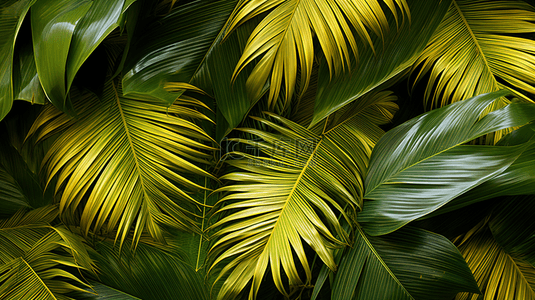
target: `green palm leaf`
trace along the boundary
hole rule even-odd
[[[495,91],[507,86],[517,95],[529,101],[521,92],[535,93],[535,74],[535,54],[533,50],[535,44],[533,40],[514,35],[526,33],[531,33],[535,30],[535,26],[532,22],[535,18],[535,9],[523,1],[454,0],[451,5],[444,19],[435,33],[429,44],[414,65],[413,72],[417,73],[416,80],[421,80],[425,74],[431,74],[425,91],[425,101],[433,107],[438,107],[477,95]],[[495,109],[504,104],[496,103]]]
[[[10,110],[12,105],[14,93],[13,88],[13,65],[15,41],[25,16],[31,5],[36,1],[28,0],[12,0],[8,1],[3,1],[0,5],[0,53],[2,53],[0,60],[0,121],[4,118]]]
[[[371,149],[384,132],[377,126],[388,122],[397,108],[389,92],[382,92],[358,101],[353,107],[333,116],[330,123],[308,130],[298,124],[272,114],[267,114],[280,122],[282,126],[262,118],[254,118],[267,127],[276,130],[279,134],[253,129],[240,129],[262,140],[239,140],[263,152],[264,156],[254,156],[243,153],[230,153],[234,157],[243,157],[227,161],[230,165],[240,170],[223,176],[222,180],[229,180],[233,183],[218,190],[227,193],[220,201],[226,205],[218,211],[218,215],[230,214],[214,224],[212,228],[220,228],[214,235],[218,238],[209,253],[213,258],[212,267],[229,259],[218,278],[228,275],[219,293],[218,299],[230,299],[236,297],[248,283],[252,282],[250,297],[255,298],[269,263],[274,281],[280,292],[287,296],[310,284],[312,275],[302,242],[304,240],[331,270],[336,270],[336,265],[333,259],[333,249],[348,243],[348,233],[342,228],[338,218],[340,214],[351,223],[356,211],[362,208],[362,176],[366,170]],[[303,281],[297,270],[294,258],[298,259],[307,278]],[[281,265],[288,279],[289,292],[282,278]]]
[[[522,126],[533,120],[535,115],[535,105],[528,103],[513,103],[480,119],[480,116],[491,103],[507,94],[504,90],[479,96],[438,109],[429,112],[411,120],[389,131],[378,143],[372,154],[369,171],[366,180],[365,199],[370,199],[365,204],[365,208],[359,215],[358,220],[370,235],[379,235],[391,232],[413,220],[432,212],[463,193],[505,171],[527,148],[528,144],[507,147],[501,146],[472,146],[463,144],[485,134],[514,126]]]
[[[210,299],[209,294],[209,287],[205,284],[203,276],[190,265],[185,262],[179,254],[181,250],[174,244],[166,245],[158,244],[142,238],[135,251],[126,247],[120,250],[109,241],[100,242],[94,248],[99,252],[93,256],[101,273],[98,280],[106,285],[105,289],[101,286],[95,290],[100,296],[117,294],[117,299],[133,299],[125,296],[120,297],[124,293],[138,297],[145,300],[160,300],[173,299],[196,300]],[[117,290],[111,291],[109,287]]]
[[[494,239],[487,226],[482,223],[478,225],[479,229],[475,228],[468,234],[464,237],[459,246],[459,249],[465,258],[484,296],[465,293],[460,294],[454,299],[461,300],[492,299],[535,299],[535,268],[528,263],[511,255],[502,248]]]
[[[269,80],[271,88],[269,94],[268,106],[272,109],[275,105],[284,81],[285,94],[282,107],[287,107],[295,89],[298,72],[300,72],[301,89],[300,93],[305,91],[310,78],[314,57],[313,36],[317,37],[331,73],[340,74],[345,67],[350,65],[351,55],[358,55],[358,46],[353,32],[373,48],[369,30],[380,36],[389,30],[389,25],[383,9],[377,0],[358,2],[344,0],[330,1],[325,0],[315,1],[300,0],[284,1],[263,1],[242,1],[231,18],[227,32],[231,31],[240,24],[258,15],[269,12],[255,29],[249,38],[243,54],[236,67],[234,77],[247,65],[258,57],[262,56],[247,80],[247,89],[255,99],[262,94],[265,85]],[[397,5],[401,10],[401,14],[411,19],[406,0],[386,0],[385,3],[398,21]]]
[[[65,271],[73,267],[83,270],[94,272],[94,266],[86,250],[85,246],[79,238],[63,226],[53,227],[47,224],[57,216],[57,206],[48,206],[25,213],[21,211],[9,219],[0,222],[0,299],[72,299],[62,295],[72,291],[83,291],[88,285],[72,273]]]
[[[334,281],[332,292],[332,299],[423,299],[450,299],[458,292],[462,291],[479,292],[477,285],[464,259],[452,243],[442,236],[420,229],[406,227],[394,233],[380,237],[369,237],[358,227],[354,245],[343,257]]]
[[[91,93],[73,92],[71,96],[79,113],[79,119],[73,119],[53,108],[47,107],[35,122],[30,134],[38,134],[39,140],[59,131],[59,136],[48,152],[44,161],[48,182],[57,175],[56,193],[61,189],[60,212],[65,221],[80,225],[85,235],[91,228],[96,232],[106,233],[117,229],[116,239],[120,239],[121,244],[133,229],[134,241],[138,240],[142,232],[146,230],[157,239],[163,239],[161,226],[165,225],[186,230],[195,230],[196,224],[194,218],[200,204],[189,194],[205,189],[187,176],[213,177],[198,165],[211,165],[213,148],[206,143],[214,142],[201,128],[194,124],[194,120],[210,120],[194,109],[179,104],[192,102],[185,97],[168,108],[159,104],[158,100],[146,96],[124,97],[119,86],[113,81],[107,81],[101,100]],[[77,211],[81,212],[81,218],[77,218]]]

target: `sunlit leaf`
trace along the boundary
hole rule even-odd
[[[362,208],[362,176],[366,170],[371,149],[384,132],[377,126],[389,121],[397,107],[392,101],[394,97],[387,91],[363,99],[350,108],[334,116],[329,124],[323,124],[310,130],[276,115],[267,114],[283,125],[260,118],[254,118],[277,133],[248,128],[241,130],[259,139],[239,141],[258,151],[257,156],[244,153],[231,152],[226,162],[240,170],[223,176],[221,180],[231,180],[231,184],[217,190],[226,193],[220,202],[225,205],[217,213],[226,216],[212,226],[219,229],[215,234],[217,240],[210,251],[213,263],[212,267],[230,259],[217,278],[228,275],[218,295],[218,299],[233,299],[251,282],[250,297],[255,298],[269,263],[274,282],[280,292],[288,296],[310,284],[312,275],[302,241],[309,245],[331,270],[336,270],[336,265],[333,259],[333,249],[348,243],[348,234],[341,226],[338,215],[353,223],[354,214]],[[307,277],[303,280],[297,269],[298,263]]]
[[[118,230],[116,237],[122,243],[132,230],[135,243],[143,231],[148,230],[154,238],[163,239],[161,226],[169,226],[186,230],[197,230],[195,218],[200,204],[190,193],[202,191],[204,187],[195,182],[190,176],[213,177],[201,167],[211,164],[213,148],[209,144],[212,140],[201,128],[194,124],[194,120],[209,120],[206,116],[191,108],[176,104],[168,108],[160,104],[159,100],[145,96],[123,96],[120,88],[115,81],[108,81],[100,100],[93,93],[73,91],[71,95],[80,117],[73,119],[53,108],[47,107],[35,122],[31,134],[37,134],[40,140],[56,132],[62,132],[48,152],[44,162],[47,177],[49,181],[57,175],[58,181],[55,191],[60,195],[60,212],[63,219],[69,223],[79,224],[86,235],[90,229],[104,233]]]

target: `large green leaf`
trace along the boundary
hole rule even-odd
[[[461,196],[456,198],[434,214],[440,214],[456,210],[468,205],[494,198],[502,196],[510,196],[530,194],[535,194],[535,168],[532,167],[535,163],[535,142],[532,140],[535,135],[535,125],[529,124],[518,129],[512,132],[501,140],[497,145],[518,145],[524,143],[528,146],[526,149],[515,161],[512,165],[507,168],[504,172],[474,188]]]
[[[424,96],[425,102],[430,103],[429,107],[438,107],[477,95],[495,91],[507,86],[518,96],[529,99],[520,92],[535,94],[535,72],[535,55],[533,51],[535,41],[517,35],[534,32],[535,9],[523,1],[467,0],[454,0],[442,22],[434,34],[429,44],[413,66],[413,72],[417,73],[416,80],[421,80],[425,75],[430,74]]]
[[[38,2],[32,8],[32,33],[36,66],[44,91],[52,103],[61,110],[70,113],[74,113],[72,105],[66,97],[77,72],[90,55],[109,33],[119,26],[122,15],[133,1],[117,0],[81,0],[63,0],[59,1],[43,0]]]
[[[455,246],[443,236],[420,229],[407,227],[388,235],[380,237],[371,237],[366,235],[359,226],[357,230],[355,243],[342,259],[339,270],[336,274],[332,292],[332,299],[390,299],[394,300],[403,299],[450,299],[458,292],[464,291],[473,292],[479,292],[477,285],[465,261]]]
[[[522,299],[531,300],[535,299],[535,268],[528,263],[508,253],[495,241],[488,228],[483,222],[476,227],[461,240],[459,248],[472,272],[476,280],[483,295],[464,293],[459,294],[455,299],[458,300],[499,299]]]
[[[95,248],[98,252],[95,256],[96,264],[102,272],[99,276],[99,281],[124,293],[134,295],[145,300],[158,300],[173,299],[196,300],[210,299],[209,294],[209,286],[205,285],[203,275],[197,272],[178,255],[176,246],[166,246],[155,243],[148,244],[141,241],[134,252],[131,248],[124,248],[120,251],[111,241],[97,243]],[[124,296],[116,299],[132,299]]]
[[[81,239],[62,226],[54,227],[48,225],[57,215],[57,206],[48,206],[25,213],[21,211],[9,219],[0,222],[0,299],[72,299],[62,295],[71,291],[84,291],[83,288],[89,286],[77,277],[81,269],[94,272],[93,263]]]
[[[44,162],[48,182],[57,175],[56,193],[61,191],[60,212],[65,221],[80,225],[85,235],[91,228],[96,232],[103,230],[103,235],[117,230],[116,237],[122,243],[128,234],[133,231],[134,241],[138,240],[143,231],[148,230],[153,237],[162,240],[162,225],[193,231],[197,228],[195,217],[200,204],[190,193],[198,193],[206,188],[194,181],[196,177],[214,177],[201,168],[211,164],[214,149],[209,144],[212,140],[201,128],[194,124],[194,120],[210,120],[193,108],[185,107],[184,103],[191,105],[189,100],[179,100],[168,108],[149,96],[124,97],[116,81],[108,81],[100,99],[91,93],[72,91],[71,95],[80,117],[73,119],[52,107],[47,107],[35,122],[31,134],[38,134],[39,140],[57,132],[61,133],[48,152]]]
[[[66,81],[66,67],[69,50],[75,27],[78,22],[90,8],[92,3],[91,1],[53,0],[40,0],[32,8],[31,14],[33,43],[36,66],[43,89],[50,100],[55,106],[62,110],[72,112],[72,107],[67,106],[66,99],[67,90]]]
[[[336,265],[333,259],[333,249],[348,243],[348,233],[340,226],[339,215],[353,223],[354,213],[362,208],[362,176],[366,170],[369,157],[372,148],[383,132],[378,126],[389,121],[397,107],[392,101],[394,97],[388,91],[371,95],[342,112],[333,116],[330,122],[309,130],[293,122],[272,114],[267,114],[280,122],[282,126],[263,118],[254,118],[266,127],[275,130],[277,134],[257,129],[239,129],[257,138],[238,140],[257,151],[256,155],[236,152],[230,152],[227,162],[239,170],[221,177],[233,182],[217,191],[226,193],[220,202],[225,205],[217,213],[226,216],[212,226],[219,229],[214,236],[218,238],[210,251],[213,263],[212,268],[216,265],[226,263],[218,278],[228,275],[219,293],[218,299],[233,299],[250,283],[252,283],[249,296],[255,298],[269,263],[274,282],[280,292],[288,296],[310,284],[312,277],[311,271],[302,241],[309,245],[331,270],[336,270]],[[302,279],[298,271],[302,267],[307,279]],[[287,278],[288,282],[283,282],[283,278]]]
[[[288,107],[295,90],[296,82],[300,82],[301,89],[298,93],[304,92],[309,84],[314,58],[314,37],[316,38],[326,59],[330,74],[339,74],[350,65],[351,59],[358,55],[360,47],[374,47],[369,32],[373,32],[381,39],[390,29],[384,10],[391,12],[398,23],[398,14],[403,16],[403,22],[409,22],[411,14],[406,0],[387,0],[383,1],[369,0],[364,3],[345,0],[327,1],[329,0],[302,1],[298,0],[282,1],[262,0],[264,1],[241,1],[229,22],[229,32],[239,25],[258,15],[267,14],[249,37],[247,44],[234,72],[234,77],[247,65],[257,58],[261,57],[247,80],[247,90],[255,100],[262,95],[268,81],[270,86],[268,106],[271,111],[277,105],[283,108]],[[363,45],[357,46],[356,33],[363,41]],[[389,9],[384,9],[379,2],[384,2]],[[279,99],[280,90],[286,91]]]
[[[24,18],[30,7],[36,0],[10,0],[8,1],[3,1],[0,5],[0,91],[0,121],[4,118],[10,110],[13,102],[13,81],[12,77],[15,41]]]
[[[379,38],[374,39],[375,51],[368,47],[359,52],[359,60],[357,65],[352,61],[353,67],[337,76],[332,76],[327,67],[323,63],[319,77],[318,88],[312,125],[316,124],[338,109],[360,97],[381,84],[394,77],[413,64],[423,50],[448,9],[450,1],[427,1],[407,0],[411,15],[410,22],[406,21],[399,24],[399,30],[390,22],[392,28],[384,35],[384,42]]]
[[[47,99],[38,76],[34,56],[32,45],[23,45],[18,50],[15,56],[13,75],[13,83],[14,89],[13,100],[24,100],[34,104],[43,104],[47,103]]]
[[[528,145],[524,144],[513,146],[472,146],[463,144],[488,133],[515,126],[521,126],[535,119],[535,105],[527,103],[514,103],[480,118],[483,111],[494,101],[507,94],[504,90],[479,96],[431,111],[408,121],[390,131],[379,141],[372,154],[369,171],[365,185],[365,204],[363,212],[359,213],[358,220],[370,235],[379,235],[391,232],[411,221],[434,211],[465,192],[505,171],[526,149]]]

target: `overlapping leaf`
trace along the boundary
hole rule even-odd
[[[39,140],[59,131],[60,135],[52,146],[44,160],[48,181],[57,176],[56,192],[61,191],[60,212],[63,219],[70,223],[80,223],[84,235],[91,229],[103,233],[117,231],[116,238],[123,242],[128,234],[133,230],[134,242],[138,240],[142,232],[147,230],[157,239],[162,239],[162,225],[194,231],[197,225],[194,220],[199,204],[190,193],[205,189],[194,181],[194,177],[211,177],[202,167],[210,164],[213,148],[208,145],[213,140],[193,121],[208,118],[196,110],[178,104],[192,101],[185,99],[168,108],[159,104],[157,99],[146,97],[123,97],[119,86],[113,81],[107,81],[101,100],[91,93],[73,92],[72,97],[78,107],[79,119],[72,119],[53,108],[47,107],[35,122],[31,134],[38,132]],[[81,212],[80,220],[75,216]]]
[[[126,10],[133,1],[129,0],[109,0],[78,1],[70,0],[52,1],[42,0],[32,7],[32,34],[37,71],[41,80],[44,91],[52,103],[62,110],[73,114],[72,105],[68,100],[67,95],[76,74],[82,65],[101,42],[121,23],[121,19]]]
[[[342,259],[339,270],[336,275],[332,291],[332,299],[423,299],[450,299],[458,292],[463,291],[478,292],[478,287],[464,259],[452,243],[442,236],[420,229],[406,227],[394,233],[381,237],[369,237],[361,229],[357,227],[355,243],[349,251]]]
[[[416,80],[420,80],[425,74],[430,74],[425,93],[425,101],[429,103],[431,107],[438,107],[477,95],[495,91],[504,87],[503,81],[517,95],[527,99],[521,92],[535,93],[535,51],[535,42],[530,39],[519,37],[519,34],[531,33],[535,32],[535,9],[523,1],[454,0],[451,5],[445,17],[428,45],[413,67],[413,71],[417,73]],[[497,102],[493,110],[505,104]]]
[[[99,253],[94,255],[97,265],[102,272],[98,279],[108,286],[128,294],[137,296],[141,299],[171,299],[198,300],[209,299],[209,287],[205,285],[202,274],[196,272],[194,268],[183,261],[176,248],[155,243],[149,244],[141,241],[135,251],[128,249],[120,250],[108,241],[100,243],[94,247]],[[119,298],[119,294],[117,299],[132,299],[129,297]],[[107,295],[108,292],[100,295]]]
[[[126,60],[123,81],[125,95],[131,92],[150,95],[161,99],[171,105],[178,95],[165,91],[164,87],[167,82],[179,82],[190,83],[196,74],[201,77],[195,84],[207,92],[211,90],[210,74],[205,69],[202,77],[198,74],[205,65],[205,59],[213,50],[214,44],[236,4],[236,1],[191,1],[193,2],[178,5],[172,12],[157,22],[152,23],[146,28],[140,28]]]
[[[535,268],[528,263],[511,255],[502,248],[494,239],[488,228],[485,224],[481,229],[475,230],[467,235],[459,246],[459,249],[465,258],[476,280],[483,295],[464,293],[459,294],[455,299],[458,300],[465,300],[469,299],[474,300],[483,298],[488,299],[535,299]]]
[[[535,105],[528,103],[513,103],[480,119],[482,112],[494,101],[508,93],[500,91],[479,96],[432,111],[410,120],[388,132],[378,143],[372,154],[369,171],[366,180],[365,208],[359,215],[358,219],[368,233],[374,235],[386,234],[399,228],[410,221],[432,212],[463,193],[484,182],[495,177],[507,169],[526,149],[528,145],[523,144],[516,146],[479,146],[461,145],[485,134],[510,127],[525,125],[535,118]]]
[[[215,224],[217,240],[210,251],[213,263],[212,267],[230,259],[218,277],[228,275],[219,294],[218,299],[231,299],[237,296],[248,283],[252,284],[249,296],[255,298],[269,263],[275,284],[282,293],[288,296],[310,283],[312,275],[302,242],[305,241],[331,270],[336,270],[332,250],[347,243],[348,233],[340,226],[339,215],[353,223],[354,213],[362,208],[362,177],[367,168],[369,156],[372,148],[383,132],[377,125],[387,123],[397,107],[391,102],[393,98],[387,91],[362,99],[351,108],[334,116],[330,123],[310,130],[276,115],[267,114],[280,122],[282,126],[265,119],[256,119],[267,127],[276,130],[279,134],[253,129],[240,129],[245,132],[257,136],[259,140],[239,140],[258,151],[257,156],[233,152],[228,164],[240,170],[221,177],[233,183],[217,190],[226,193],[221,202],[225,205],[218,212],[219,216],[229,214]],[[299,274],[297,264],[301,266],[307,276],[304,281]],[[288,280],[287,284],[283,282],[281,265]]]
[[[7,1],[3,1],[0,5],[0,53],[3,53],[0,57],[0,121],[4,118],[10,110],[13,102],[13,65],[15,41],[24,18],[30,7],[35,1],[29,0],[11,0]]]
[[[255,59],[262,56],[247,80],[247,90],[256,98],[261,94],[266,83],[270,81],[269,108],[274,107],[283,85],[285,93],[282,106],[287,107],[295,89],[298,73],[300,73],[301,92],[305,91],[310,78],[314,56],[313,36],[316,37],[324,54],[331,73],[339,74],[342,70],[350,65],[351,56],[358,55],[358,49],[355,31],[369,47],[373,47],[369,30],[382,37],[389,29],[389,24],[380,2],[384,2],[398,22],[400,13],[405,19],[410,19],[409,7],[405,0],[394,0],[357,2],[344,0],[329,1],[325,0],[315,1],[303,0],[281,1],[264,1],[242,1],[230,20],[228,32],[232,31],[236,26],[260,14],[269,12],[252,33],[242,56],[235,69],[234,76]]]
[[[76,268],[94,272],[94,267],[84,245],[80,239],[64,227],[53,227],[47,224],[57,216],[57,206],[48,206],[25,213],[21,211],[11,218],[0,223],[0,299],[72,299],[63,295],[71,291],[83,291],[88,285],[74,274],[69,272],[68,268]]]
[[[535,125],[529,124],[518,129],[512,132],[502,139],[497,145],[503,146],[518,145],[525,144],[527,149],[516,159],[514,163],[503,172],[491,179],[472,189],[466,193],[454,199],[435,214],[440,214],[456,210],[469,205],[486,200],[503,196],[510,196],[535,194],[535,170],[533,166],[535,163],[535,140],[532,139],[535,137]]]

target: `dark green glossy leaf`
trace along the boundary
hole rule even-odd
[[[530,124],[512,132],[501,140],[497,145],[517,145],[521,143],[525,143],[527,148],[515,161],[513,164],[502,173],[453,200],[437,212],[436,214],[444,213],[456,210],[468,205],[494,198],[502,196],[510,196],[531,194],[535,194],[535,159],[535,143],[532,139],[535,134],[535,126]]]
[[[513,103],[499,110],[492,112],[480,119],[479,118],[487,106],[508,92],[500,91],[479,96],[438,109],[429,112],[411,120],[391,130],[381,138],[372,153],[368,175],[365,184],[365,198],[370,200],[365,203],[363,212],[359,214],[358,219],[369,234],[378,235],[389,233],[411,221],[434,211],[461,194],[486,181],[495,177],[507,169],[527,148],[527,144],[512,146],[472,146],[463,144],[487,133],[515,126],[521,126],[535,119],[535,104]]]
[[[9,0],[7,1],[3,1],[0,5],[0,91],[0,121],[4,118],[10,110],[13,102],[13,84],[12,80],[13,64],[15,40],[25,16],[31,6],[36,0]]]
[[[451,299],[456,293],[461,291],[478,292],[478,287],[465,261],[455,246],[443,236],[420,229],[410,227],[406,227],[394,233],[380,237],[368,237],[359,227],[355,244],[343,258],[335,278],[332,299],[390,299],[394,300],[403,299]]]
[[[392,15],[390,16],[391,26],[390,30],[384,37],[384,43],[379,36],[374,38],[375,53],[370,47],[360,47],[358,64],[353,63],[352,69],[332,78],[329,69],[323,63],[319,77],[318,88],[312,125],[316,124],[333,112],[356,99],[410,67],[423,50],[446,13],[451,1],[426,1],[408,0],[411,17],[411,22],[406,20],[399,25],[399,32],[394,24]]]
[[[34,56],[32,45],[23,45],[16,54],[15,58],[13,74],[13,79],[14,93],[13,100],[24,100],[34,104],[44,104],[48,102],[38,76]]]
[[[76,74],[82,65],[96,48],[104,39],[107,36],[122,23],[123,16],[127,9],[134,1],[130,0],[93,0],[91,7],[76,26],[70,47],[67,65],[67,90],[69,90]]]
[[[92,3],[91,1],[56,0],[41,0],[34,5],[31,12],[33,44],[36,66],[43,89],[52,103],[61,110],[73,113],[72,108],[66,101],[67,88],[66,83],[66,68],[69,51],[75,27],[78,22],[90,8]]]
[[[357,299],[361,300],[390,299],[395,300],[410,299],[414,299],[376,251],[368,236],[363,232],[361,228],[357,228],[355,240],[351,250],[343,257],[336,275],[332,289],[332,300],[339,300]]]
[[[532,194],[528,196],[514,197],[504,199],[502,204],[496,207],[496,214],[489,223],[490,229],[495,239],[503,248],[506,252],[513,256],[528,262],[535,267],[535,223],[532,221],[535,214],[535,198]]]

